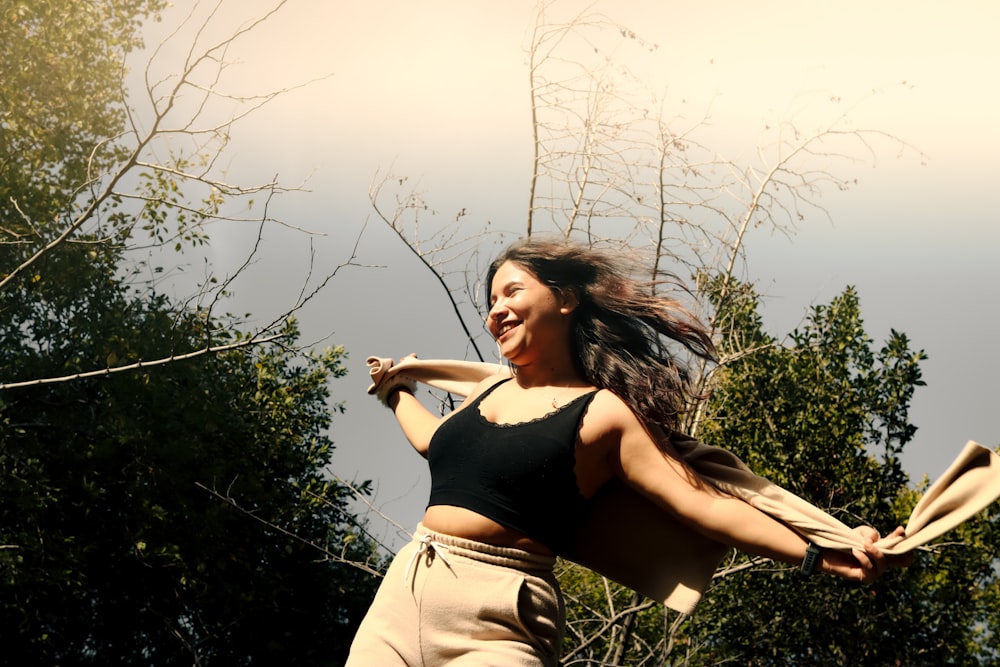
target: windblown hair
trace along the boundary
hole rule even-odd
[[[501,265],[509,261],[531,271],[540,281],[558,293],[572,290],[580,302],[574,312],[574,355],[585,378],[595,386],[613,391],[644,419],[671,429],[677,429],[681,415],[691,409],[699,396],[691,380],[689,368],[670,351],[672,340],[697,357],[707,360],[715,360],[715,350],[707,328],[676,299],[656,293],[655,288],[665,282],[680,286],[680,280],[669,274],[662,274],[660,279],[642,281],[631,278],[623,257],[570,242],[528,239],[515,242],[491,263],[486,278],[487,291]]]

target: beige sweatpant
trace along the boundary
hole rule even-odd
[[[397,553],[353,642],[346,667],[436,667],[440,665],[490,667],[557,667],[565,621],[565,610],[561,593],[552,571],[555,559],[512,548],[497,547],[426,530],[421,524],[412,541]]]

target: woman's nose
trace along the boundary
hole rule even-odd
[[[490,309],[488,314],[490,318],[497,320],[502,319],[506,310],[506,307],[503,300],[499,299],[492,305]]]

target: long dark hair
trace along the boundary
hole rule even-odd
[[[707,328],[675,298],[656,293],[656,287],[666,282],[682,288],[680,281],[670,274],[663,274],[655,280],[637,280],[630,277],[625,258],[616,254],[568,242],[526,238],[508,247],[489,266],[485,288],[490,289],[497,270],[508,261],[530,270],[540,281],[556,292],[573,291],[580,302],[574,313],[574,356],[584,377],[595,386],[613,391],[644,419],[671,429],[676,429],[681,414],[689,410],[700,396],[692,384],[688,366],[670,350],[672,341],[701,359],[714,360],[715,350]]]

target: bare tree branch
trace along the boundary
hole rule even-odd
[[[99,142],[91,148],[85,181],[79,183],[59,225],[37,225],[14,199],[10,200],[30,233],[8,233],[4,243],[30,244],[30,249],[16,267],[0,267],[0,289],[10,289],[19,280],[39,270],[41,260],[66,243],[84,243],[122,248],[125,253],[149,252],[150,262],[172,249],[179,251],[207,243],[206,227],[214,223],[255,224],[257,233],[251,250],[241,264],[219,282],[209,273],[192,293],[176,297],[180,308],[206,303],[209,316],[228,295],[233,284],[248,271],[254,258],[261,254],[264,227],[276,225],[309,235],[313,233],[270,214],[275,196],[304,191],[304,186],[284,187],[276,177],[257,183],[233,183],[217,165],[228,147],[233,126],[281,96],[314,83],[315,79],[253,95],[224,89],[223,74],[235,64],[235,46],[287,5],[287,0],[276,0],[272,6],[233,29],[218,34],[222,2],[193,4],[185,19],[152,49],[144,65],[140,95],[131,96],[124,59],[119,89],[127,125],[123,134]],[[207,339],[203,348],[179,354],[165,354],[153,360],[66,375],[0,384],[1,389],[71,381],[152,367],[243,347],[282,340],[277,330],[327,286],[340,269],[355,262],[357,243],[349,259],[314,283],[314,252],[310,243],[308,270],[294,303],[237,342],[218,345]],[[140,260],[135,267],[148,266],[149,274],[132,273],[150,291],[179,275],[180,266],[167,260],[167,271]],[[171,41],[188,38],[182,30],[195,33],[181,55],[179,68],[171,62]],[[260,215],[247,215],[257,196],[265,199]],[[159,79],[154,72],[159,66],[171,73]],[[130,101],[146,100],[140,109]],[[150,242],[144,244],[141,234],[148,233]]]
[[[256,346],[281,340],[283,335],[273,335],[261,337],[255,336],[228,344],[214,346],[153,360],[136,362],[132,364],[50,378],[41,378],[20,382],[0,383],[0,390],[4,390],[73,381],[87,378],[109,376],[109,375],[155,367],[199,357],[251,346]]]
[[[320,552],[327,560],[351,566],[373,576],[382,577],[381,572],[366,563],[355,560],[346,556],[346,544],[340,553],[330,550],[326,547],[305,539],[273,522],[259,516],[255,513],[240,506],[238,502],[227,493],[221,493],[200,483],[196,483],[196,486],[270,529],[275,531]]]

